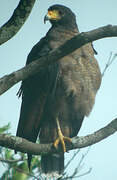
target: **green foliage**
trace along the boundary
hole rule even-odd
[[[3,133],[7,132],[10,128],[10,123],[8,123],[8,124],[2,127],[0,127],[0,134]]]
[[[0,163],[4,163],[2,164],[4,165],[6,170],[5,171],[2,175],[0,174],[1,177],[0,178],[2,180],[27,180],[31,178],[32,179],[36,179],[35,175],[37,176],[40,174],[36,172],[39,172],[40,162],[40,157],[35,156],[32,160],[32,168],[30,172],[29,172],[27,164],[27,155],[26,155],[22,153],[15,154],[13,150],[8,150],[10,149],[0,147]],[[10,124],[7,125],[0,128],[0,133],[8,133],[8,131],[10,128]]]

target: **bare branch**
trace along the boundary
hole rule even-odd
[[[34,178],[38,180],[40,179],[38,178],[32,174],[27,172],[22,169],[15,167],[14,167],[16,171],[20,172],[21,173]]]
[[[63,177],[65,178],[61,180],[71,179],[71,180],[78,177],[83,176],[87,174],[88,171],[89,173],[89,170],[84,173],[80,175],[78,175],[81,170],[82,170],[83,166],[83,162],[89,151],[90,147],[89,147],[86,153],[82,155],[82,156],[80,160],[78,163],[77,167],[75,169],[72,174],[72,175],[65,177]],[[91,168],[90,167],[90,169],[91,169]]]
[[[77,176],[72,177],[74,178],[78,178],[84,176],[88,174],[92,171],[92,168],[88,168],[90,169],[86,172]]]
[[[21,161],[28,160],[21,157],[20,159],[16,159],[12,160],[10,159],[6,159],[0,158],[0,161],[4,163],[11,164],[13,164]]]
[[[54,50],[50,53],[40,58],[23,68],[17,71],[5,76],[4,77],[0,79],[0,95],[2,94],[14,85],[20,81],[25,79],[30,76],[40,71],[40,70],[48,65],[50,65],[58,60],[63,57],[84,45],[90,42],[106,37],[112,37],[117,36],[117,26],[113,26],[109,25],[87,32],[83,33],[81,33],[65,43],[65,44]]]
[[[9,20],[9,21],[4,24],[0,29],[0,45],[4,43],[13,37],[20,29],[23,25],[27,19],[32,9],[35,2],[35,0],[20,0],[20,1],[17,7],[14,11],[13,15],[12,16]]]
[[[82,156],[78,164],[71,177],[75,177],[78,173],[79,175],[79,173],[83,166],[83,162],[89,151],[89,148],[91,147],[89,147],[86,153],[82,155]]]
[[[73,160],[77,155],[80,151],[80,149],[78,149],[70,159],[67,163],[65,167],[64,168],[64,172],[65,170]]]
[[[109,58],[105,67],[103,71],[102,76],[103,77],[106,71],[114,61],[116,59],[117,55],[117,53],[113,55],[113,53],[111,51]]]
[[[60,180],[66,180],[69,179],[67,180],[72,179],[70,180],[84,176],[90,173],[91,173],[92,169],[93,168],[88,168],[90,169],[86,172],[82,174],[76,176],[72,176],[66,177]]]
[[[0,146],[6,147],[18,151],[25,153],[27,153],[37,155],[50,153],[54,153],[56,152],[60,153],[60,149],[57,150],[54,148],[52,143],[50,144],[38,144],[30,142],[25,139],[13,136],[12,136],[5,134],[1,134],[0,137]],[[103,128],[97,131],[92,134],[82,137],[76,137],[72,138],[72,147],[70,144],[67,148],[67,150],[75,149],[79,148],[83,148],[89,146],[98,142],[106,138],[111,135],[117,131],[117,119],[113,120],[113,121]]]

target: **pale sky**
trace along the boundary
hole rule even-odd
[[[27,56],[34,44],[40,40],[44,36],[48,30],[50,26],[49,22],[44,26],[43,20],[44,16],[47,11],[48,7],[54,4],[62,4],[68,6],[76,14],[77,18],[77,23],[81,32],[88,31],[102,26],[110,24],[115,25],[117,24],[117,1],[115,0],[108,1],[106,0],[64,0],[37,0],[34,7],[32,12],[25,24],[17,34],[17,35],[7,42],[0,47],[0,78],[4,75],[12,72],[24,66],[26,61]],[[92,133],[97,130],[108,124],[112,120],[117,117],[117,78],[117,58],[111,66],[107,71],[103,79],[101,87],[96,98],[96,102],[92,112],[88,118],[85,118],[83,125],[80,131],[79,135],[82,136]],[[115,134],[104,140],[92,146],[84,162],[84,167],[81,173],[86,171],[92,166],[92,171],[89,175],[79,178],[82,180],[100,180],[104,179],[109,180],[117,180],[117,165],[116,146],[117,132]],[[6,125],[9,121],[11,124],[11,131],[12,135],[15,135],[19,116],[20,107],[21,99],[17,99],[16,94],[19,87],[19,83],[13,87],[7,92],[0,97],[0,126]],[[96,57],[100,66],[102,72],[108,60],[110,52],[117,53],[117,38],[106,38],[106,39],[95,41],[94,44],[95,48],[98,53]],[[0,27],[10,18],[12,14],[14,9],[19,2],[16,0],[0,0]],[[72,173],[75,166],[81,157],[82,153],[86,152],[87,148],[84,148],[74,161],[69,169],[67,170]],[[71,151],[66,158],[67,159],[72,155]],[[0,168],[2,168],[2,164],[0,164]]]

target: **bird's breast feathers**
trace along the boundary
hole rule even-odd
[[[74,99],[74,97],[76,102],[77,100],[78,106],[80,105],[83,110],[85,115],[88,115],[90,112],[94,104],[95,100],[95,96],[98,89],[100,85],[101,80],[100,71],[96,60],[93,55],[94,54],[89,54],[89,56],[83,56],[85,55],[81,53],[82,49],[79,49],[77,50],[71,54],[66,56],[59,61],[59,67],[60,75],[59,82],[60,80],[59,87],[60,85],[59,90],[60,90],[65,92],[63,93],[65,97],[69,98],[69,97]]]

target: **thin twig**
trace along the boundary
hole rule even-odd
[[[91,168],[86,172],[80,175],[78,175],[83,166],[84,165],[80,165],[82,164],[84,159],[87,155],[89,151],[91,146],[87,149],[87,150],[85,154],[83,154],[77,166],[72,174],[73,175],[68,176],[67,173],[64,173],[64,176],[61,176],[65,178],[61,178],[61,180],[70,179],[76,178],[87,174]],[[72,157],[70,160],[72,160],[68,162],[67,165],[68,166],[76,155],[79,153],[79,149]]]
[[[90,169],[86,172],[80,175],[72,177],[67,177],[70,178],[78,178],[84,176],[88,174],[92,171],[92,168],[88,168]]]
[[[67,163],[64,169],[65,170],[73,160],[77,155],[80,151],[80,149],[78,149],[71,158]]]
[[[1,158],[0,159],[1,162],[10,164],[17,163],[18,162],[28,160],[26,159],[21,158],[16,160],[12,160],[10,159],[8,160]]]
[[[19,168],[15,167],[13,168],[17,169],[15,170],[21,173],[26,174],[28,176],[33,177],[38,180],[41,180],[35,176],[34,175],[23,170]]]
[[[81,170],[83,165],[82,164],[89,151],[91,147],[92,146],[89,146],[85,154],[83,154],[77,167],[76,168],[74,174],[75,172],[74,176],[80,172],[80,168]]]
[[[114,56],[112,52],[111,52],[108,60],[103,71],[102,76],[103,77],[105,73],[112,63],[113,63],[117,56],[117,53],[114,54]]]

